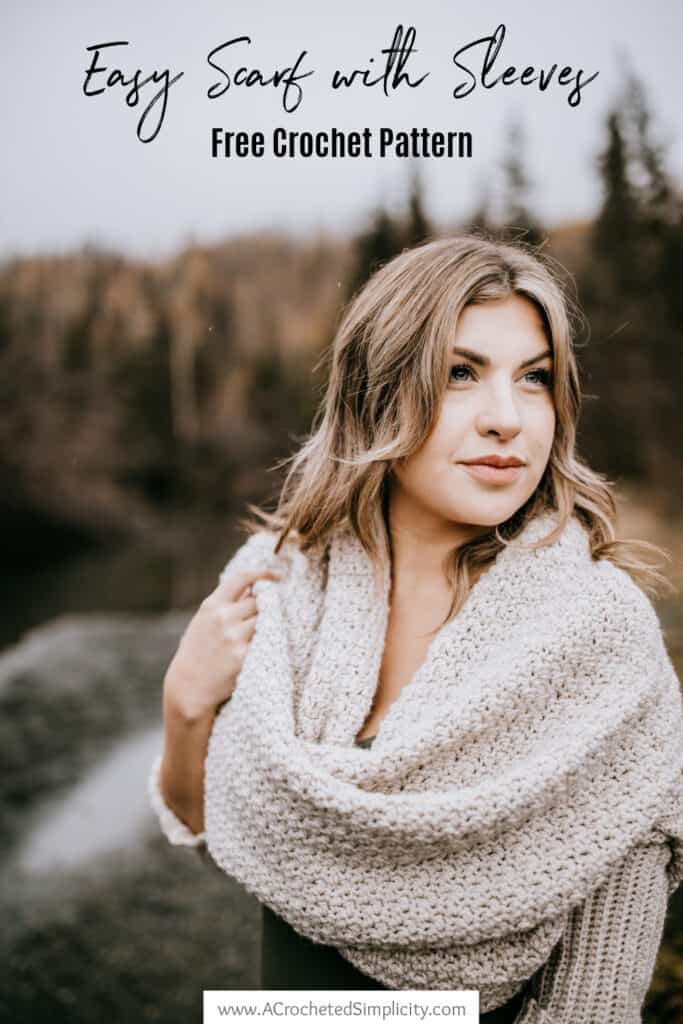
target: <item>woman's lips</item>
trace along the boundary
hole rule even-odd
[[[469,473],[477,479],[485,483],[504,484],[514,482],[517,478],[523,466],[496,467],[491,465],[480,463],[461,463],[460,465]]]

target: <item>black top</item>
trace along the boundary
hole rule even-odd
[[[335,989],[382,990],[388,988],[366,975],[344,958],[334,946],[314,942],[296,931],[282,918],[264,904],[262,910],[261,990],[331,990]],[[481,1024],[513,1024],[523,1004],[523,991],[502,1006],[480,1016]],[[355,740],[357,745],[369,748],[375,736]]]

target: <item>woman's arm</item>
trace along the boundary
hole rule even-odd
[[[204,768],[210,736],[217,712],[231,696],[254,626],[256,603],[253,596],[240,601],[240,595],[259,578],[279,578],[277,558],[272,555],[272,539],[264,533],[251,536],[236,552],[220,574],[218,587],[204,602],[190,624],[166,673],[163,687],[164,753],[154,761],[148,782],[148,796],[163,832],[172,844],[205,847],[204,824]]]
[[[207,754],[209,738],[216,715],[216,708],[202,711],[191,711],[184,708],[172,692],[164,694],[163,706],[164,726],[164,749],[160,772],[160,788],[166,804],[196,833],[202,832],[204,825],[203,796],[204,792],[204,764]]]
[[[653,841],[637,845],[600,888],[570,914],[565,932],[547,962],[529,983],[530,996],[515,1024],[612,1024],[640,1024],[642,1006],[649,988],[662,936],[669,892],[668,865],[672,852],[667,843],[653,836]]]
[[[163,832],[173,845],[201,846],[205,844],[203,811],[204,764],[208,748],[208,743],[216,712],[191,713],[182,707],[172,694],[165,692],[163,705],[165,730],[163,754],[155,759],[149,779],[148,792],[151,804],[157,814]]]

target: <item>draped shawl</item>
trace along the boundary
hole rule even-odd
[[[389,570],[380,581],[358,538],[349,527],[340,528],[315,558],[289,539],[275,557],[275,535],[265,530],[250,537],[224,571],[277,565],[284,579],[254,583],[259,617],[232,697],[216,717],[205,763],[205,826],[209,853],[217,864],[308,938],[335,946],[350,962],[391,989],[479,989],[482,1013],[506,1002],[545,961],[561,936],[570,911],[606,880],[622,858],[654,830],[664,831],[671,845],[670,890],[683,878],[683,708],[679,686],[653,606],[628,575],[609,561],[591,559],[586,529],[572,516],[556,543],[533,552],[528,545],[552,531],[558,514],[547,512],[530,522],[474,584],[460,612],[433,636],[422,664],[391,705],[369,750],[354,746],[377,690],[391,597]]]

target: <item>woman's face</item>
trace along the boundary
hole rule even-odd
[[[460,316],[449,356],[448,382],[436,424],[419,451],[392,465],[391,500],[403,524],[410,522],[437,529],[450,526],[494,526],[507,520],[534,493],[548,462],[555,430],[555,413],[552,390],[552,360],[540,313],[531,301],[517,294],[504,299],[466,307]],[[465,463],[489,456],[518,459],[523,465],[504,471]]]

